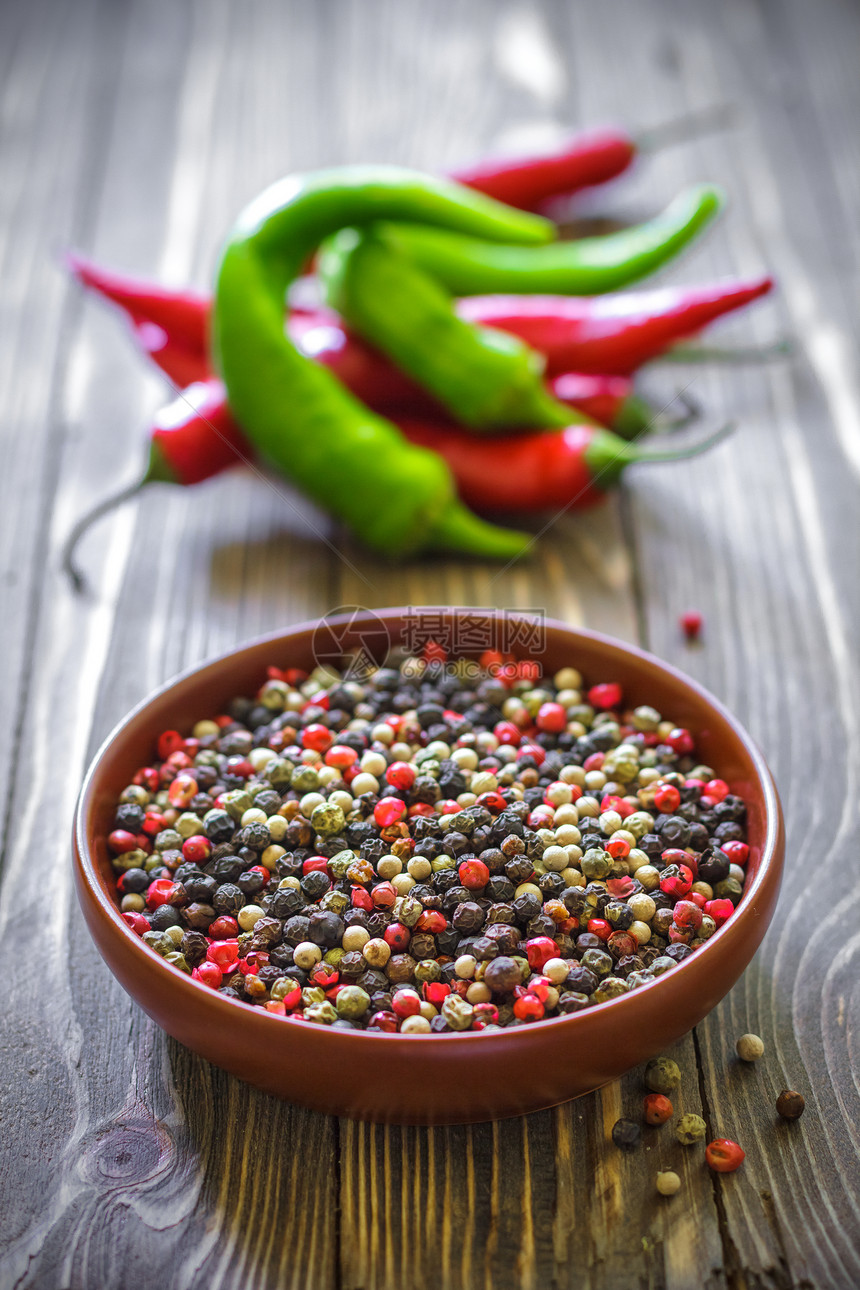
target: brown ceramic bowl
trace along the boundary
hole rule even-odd
[[[699,754],[748,802],[750,855],[744,896],[734,917],[704,946],[675,969],[634,992],[576,1014],[495,1033],[415,1036],[339,1030],[294,1023],[219,995],[163,961],[127,928],[117,908],[106,842],[117,797],[137,767],[150,761],[157,733],[166,728],[187,729],[235,695],[251,693],[260,685],[267,665],[312,667],[313,622],[257,640],[180,676],[139,705],[106,740],[88,772],[77,807],[74,832],[76,882],[86,921],[103,957],[124,988],[166,1032],[217,1065],[271,1093],[326,1113],[398,1123],[466,1123],[515,1115],[553,1106],[603,1085],[669,1046],[696,1025],[732,987],[752,958],[771,919],[779,889],[784,851],[783,819],[775,785],[760,752],[734,718],[700,686],[654,657],[617,641],[550,621],[539,657],[550,674],[566,664],[579,668],[588,680],[619,680],[629,704],[648,703],[695,733]],[[339,623],[345,645],[356,644],[381,617],[393,642],[401,640],[408,610],[393,609]],[[490,611],[444,609],[447,622],[492,618]]]

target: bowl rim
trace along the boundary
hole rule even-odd
[[[87,840],[85,826],[93,801],[95,780],[115,738],[158,698],[209,669],[216,669],[232,657],[315,630],[321,621],[335,625],[360,625],[362,617],[381,619],[403,618],[416,611],[479,615],[495,618],[503,613],[513,618],[534,621],[535,615],[528,612],[464,606],[429,606],[421,605],[364,610],[359,614],[324,615],[248,639],[182,670],[146,695],[109,732],[90,761],[76,804],[73,821],[73,843],[78,872],[109,924],[138,957],[144,970],[158,966],[174,975],[183,1009],[199,1003],[223,1013],[225,1023],[236,1016],[237,1004],[248,1025],[277,1025],[292,1020],[294,1027],[309,1024],[300,1019],[271,1013],[264,1008],[226,997],[161,959],[124,921],[120,909],[104,888]],[[674,683],[693,691],[730,727],[749,755],[763,794],[766,825],[758,868],[751,883],[746,883],[736,913],[747,910],[782,859],[779,843],[784,827],[781,805],[775,782],[761,750],[736,717],[706,687],[651,652],[604,633],[572,626],[557,618],[542,617],[544,628],[564,632],[575,647],[577,638],[633,657],[668,674]],[[700,967],[711,946],[742,938],[741,919],[732,917],[717,930],[704,947],[677,964],[674,969],[629,992],[573,1013],[543,1019],[515,1029],[517,1037],[548,1027],[572,1027],[613,1007],[622,1021],[624,1007],[635,1006],[635,1000],[666,985],[668,981],[679,982],[679,972]],[[419,1043],[444,1038],[447,1046],[493,1042],[493,1037],[511,1037],[510,1027],[488,1032],[421,1033],[405,1035],[374,1030],[335,1030],[327,1026],[314,1026],[315,1035],[328,1036],[323,1042],[338,1043],[343,1036],[351,1036],[347,1042]]]

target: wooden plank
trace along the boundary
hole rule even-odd
[[[195,495],[152,495],[105,522],[80,553],[94,584],[89,599],[75,600],[55,578],[33,580],[36,628],[32,642],[34,685],[26,696],[23,738],[15,764],[13,836],[3,884],[4,928],[33,882],[54,893],[37,1003],[23,981],[8,996],[14,1016],[4,1038],[9,1090],[17,1088],[16,1111],[34,1125],[10,1147],[3,1207],[4,1276],[21,1285],[115,1285],[148,1282],[234,1286],[305,1285],[311,1268],[321,1286],[331,1280],[336,1252],[324,1229],[333,1207],[334,1123],[276,1102],[217,1072],[165,1038],[122,993],[89,945],[64,866],[40,842],[50,818],[53,837],[64,838],[86,756],[128,706],[171,671],[249,634],[325,608],[327,553],[311,540],[303,502],[290,530],[288,503],[257,478],[220,481]],[[86,141],[94,156],[106,154],[107,183],[88,225],[73,234],[96,257],[129,270],[182,278],[209,271],[197,248],[216,246],[236,205],[217,186],[261,187],[263,176],[245,173],[242,162],[266,166],[266,157],[240,148],[237,123],[251,83],[253,51],[230,37],[242,24],[233,6],[129,6],[127,35],[119,52],[107,46],[106,32],[81,29],[80,46],[106,58],[121,87],[111,110],[99,104],[108,140],[91,131]],[[67,441],[51,462],[63,485],[48,538],[54,551],[75,514],[127,475],[130,435],[164,396],[162,384],[143,372],[114,319],[90,306],[55,382]],[[77,186],[88,171],[58,132],[55,153],[47,134],[44,165]],[[43,260],[52,249],[35,221],[27,254]],[[57,92],[78,74],[72,47],[61,61]],[[56,740],[63,744],[62,778],[48,770]],[[47,511],[41,511],[31,533],[45,544]],[[198,149],[210,134],[219,147],[201,160]],[[58,105],[52,99],[49,132],[57,129]]]
[[[854,908],[852,897],[838,898],[825,931],[808,923],[808,872],[815,867],[816,883],[836,883],[849,861],[857,782],[857,533],[857,472],[852,459],[858,426],[856,364],[838,364],[838,382],[829,380],[834,353],[853,353],[856,318],[846,296],[845,253],[856,237],[839,207],[837,189],[848,180],[816,129],[811,93],[822,94],[838,50],[857,40],[856,14],[841,9],[833,27],[806,19],[794,36],[783,23],[748,6],[732,6],[731,23],[704,14],[685,32],[679,71],[692,104],[727,96],[742,103],[746,127],[737,137],[702,141],[701,154],[711,174],[724,177],[735,204],[724,238],[727,268],[767,262],[782,285],[781,321],[798,335],[801,349],[795,364],[759,373],[737,373],[716,392],[724,409],[737,409],[743,435],[713,458],[706,485],[684,498],[656,476],[636,494],[635,527],[649,637],[654,648],[702,678],[744,719],[771,759],[788,813],[789,852],[785,888],[773,929],[751,971],[700,1029],[702,1079],[711,1130],[741,1140],[749,1154],[742,1174],[716,1182],[728,1265],[750,1285],[847,1285],[856,1282],[858,1249],[856,1091],[850,1049]],[[678,609],[694,602],[707,613],[706,648],[692,653],[680,645],[675,621]],[[772,1107],[777,1091],[789,1084],[809,1096],[807,1116],[796,1126],[780,1122]],[[750,1029],[764,1036],[768,1055],[753,1071],[732,1056],[735,1038]],[[670,507],[674,510],[672,534],[653,522]],[[809,58],[812,28],[816,28],[817,58]],[[841,111],[856,110],[856,87]],[[829,729],[841,748],[833,761]],[[833,945],[846,946],[834,960]]]

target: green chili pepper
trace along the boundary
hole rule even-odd
[[[511,209],[450,183],[394,167],[347,167],[288,177],[272,186],[245,209],[229,239],[219,266],[213,312],[215,354],[236,418],[257,450],[322,506],[346,522],[368,545],[391,556],[440,547],[507,559],[524,551],[528,540],[524,535],[485,524],[458,502],[449,468],[437,454],[411,446],[392,424],[370,412],[321,367],[298,353],[285,335],[283,314],[286,289],[321,240],[343,227],[384,219],[415,221],[445,226],[481,238],[539,243],[553,236],[549,222]]]
[[[493,293],[595,295],[619,289],[652,273],[680,252],[721,209],[725,200],[720,188],[703,184],[680,194],[660,215],[637,226],[608,235],[527,248],[499,245],[434,229],[385,225],[381,233],[454,295],[473,295]]]
[[[510,334],[466,322],[456,314],[451,297],[427,273],[372,229],[344,229],[326,244],[318,260],[318,272],[325,284],[329,302],[362,335],[429,391],[463,424],[471,427],[524,426],[535,428],[563,427],[577,420],[587,421],[553,397],[543,384],[544,357]]]

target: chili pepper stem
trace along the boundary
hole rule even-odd
[[[135,481],[99,502],[82,516],[71,529],[61,551],[60,568],[69,581],[74,591],[79,594],[86,588],[86,579],[76,562],[75,556],[80,540],[98,520],[119,506],[136,497],[147,484],[154,482],[175,482],[175,477],[157,444],[153,442],[150,446],[146,467],[142,475]]]
[[[479,518],[458,502],[452,502],[433,522],[425,544],[428,549],[445,550],[455,550],[479,557],[510,560],[523,555],[533,541],[529,535],[487,523]]]
[[[722,362],[749,363],[764,361],[771,361],[792,356],[795,351],[795,341],[789,336],[761,345],[739,346],[717,346],[686,344],[675,345],[655,360],[682,363],[717,361]]]
[[[725,103],[694,110],[659,124],[635,136],[635,142],[639,153],[652,153],[666,147],[696,139],[705,135],[733,128],[739,120],[740,113],[737,104]]]
[[[655,462],[671,462],[694,457],[708,450],[729,436],[735,429],[735,423],[727,423],[715,431],[690,443],[665,448],[640,445],[634,442],[619,441],[617,436],[602,430],[596,432],[584,454],[595,481],[604,489],[611,485],[628,465]]]

